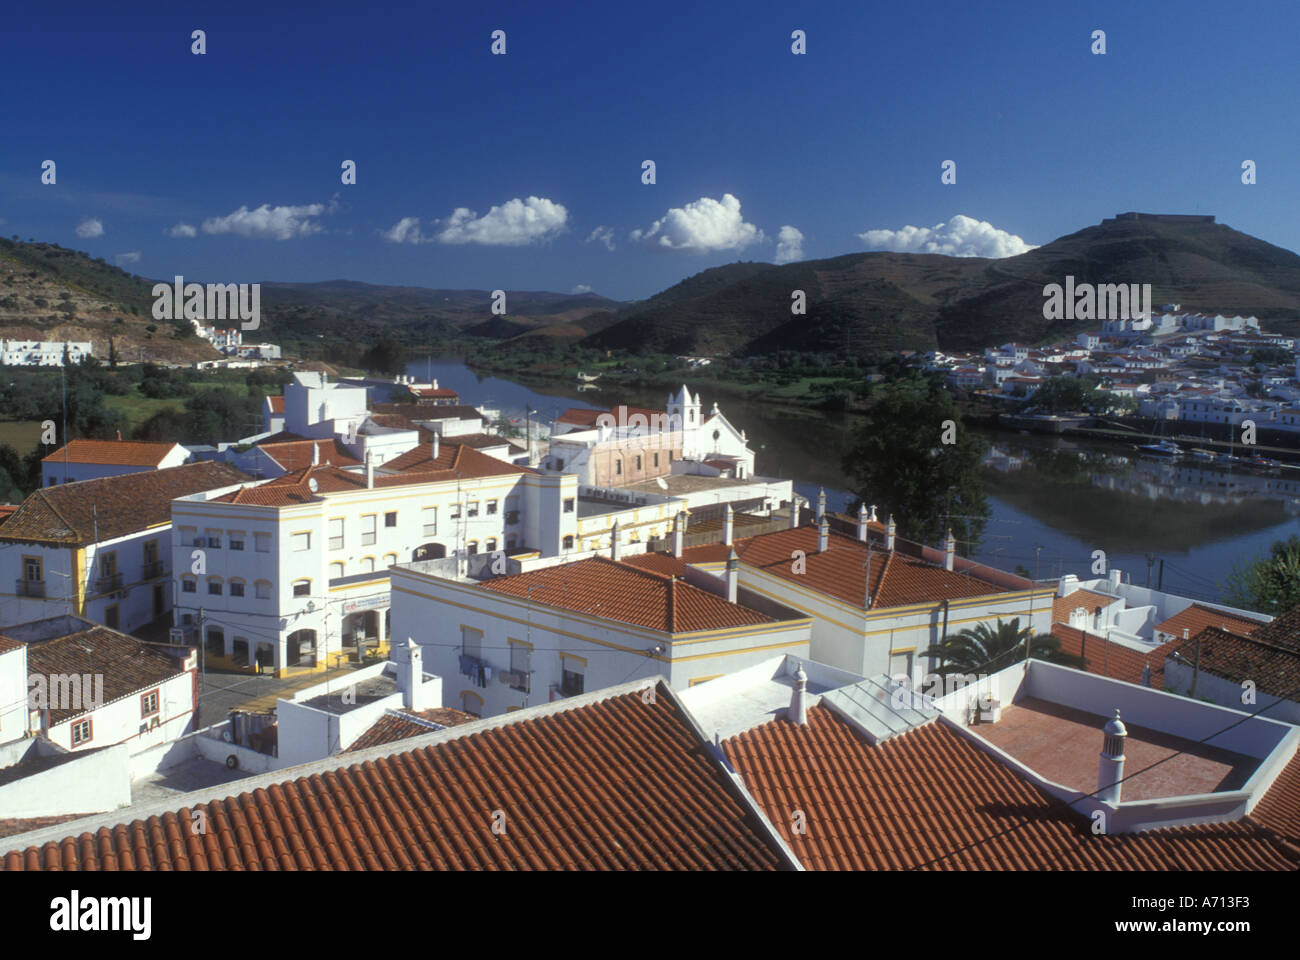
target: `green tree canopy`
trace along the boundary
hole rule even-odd
[[[1293,535],[1286,539],[1274,542],[1267,554],[1247,564],[1236,566],[1224,583],[1225,601],[1231,605],[1275,616],[1279,615],[1300,604],[1300,536]]]
[[[981,536],[990,512],[979,471],[986,443],[965,429],[952,397],[938,383],[917,379],[879,387],[878,400],[868,411],[843,464],[859,500],[850,506],[850,513],[861,503],[882,505],[895,518],[901,535],[916,542],[938,544],[950,526],[958,542],[958,551],[967,556]]]

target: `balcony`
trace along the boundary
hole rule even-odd
[[[150,580],[166,575],[165,563],[160,560],[144,562],[142,570],[142,580]]]
[[[44,580],[24,579],[20,579],[16,581],[16,594],[21,597],[44,598],[46,594],[45,584]]]
[[[513,689],[527,693],[531,693],[531,671],[515,670],[501,670],[496,672],[496,676],[500,683],[509,685]]]
[[[123,575],[119,572],[98,577],[95,581],[96,587],[96,592],[100,594],[106,593],[121,589],[123,585]]]

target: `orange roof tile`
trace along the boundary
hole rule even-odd
[[[266,400],[272,413],[284,414],[284,398],[282,394],[277,396],[267,396]]]
[[[179,445],[174,442],[157,442],[106,440],[80,438],[73,440],[42,459],[42,463],[67,463],[155,467]]]
[[[596,426],[600,417],[607,414],[617,419],[617,414],[614,409],[601,409],[569,408],[556,419],[555,423],[560,423],[590,427]],[[661,408],[657,409],[632,406],[624,406],[625,419],[639,414],[647,419],[647,427],[658,422],[651,417],[663,418],[667,416],[667,411]]]
[[[1061,623],[1068,623],[1070,615],[1075,609],[1082,607],[1087,610],[1090,615],[1113,603],[1122,602],[1120,598],[1081,588],[1073,591],[1065,597],[1056,597],[1053,602],[1053,621]]]
[[[1155,630],[1173,635],[1178,638],[1183,638],[1185,629],[1187,638],[1193,637],[1208,627],[1221,628],[1230,632],[1249,636],[1264,625],[1264,621],[1227,613],[1196,603],[1155,626]]]
[[[432,744],[318,772],[220,800],[127,822],[6,854],[0,862],[4,870],[312,869],[651,870],[775,870],[786,864],[760,817],[742,804],[730,781],[685,717],[670,691],[662,685],[649,703],[636,691],[475,731],[472,727]],[[200,834],[188,828],[196,811],[203,812],[209,829]],[[493,832],[496,810],[504,814],[505,832]]]
[[[1165,658],[1176,645],[1176,641],[1171,641],[1144,652],[1110,641],[1101,636],[1074,628],[1058,622],[1052,625],[1051,634],[1061,640],[1061,648],[1063,652],[1085,657],[1089,662],[1085,672],[1096,674],[1131,683],[1142,684],[1143,669],[1149,664],[1151,671],[1150,681],[1152,689],[1162,689]]]
[[[337,466],[360,466],[360,461],[350,455],[342,443],[336,439],[322,440],[303,439],[288,441],[262,441],[257,445],[288,472],[294,471],[312,465],[314,455],[320,464],[331,464]]]
[[[1186,663],[1199,663],[1200,669],[1238,684],[1248,680],[1253,682],[1258,690],[1275,697],[1300,701],[1300,651],[1264,641],[1258,638],[1236,634],[1209,626],[1188,640],[1176,639],[1165,645],[1169,650],[1179,652]]]
[[[418,712],[404,710],[387,712],[372,724],[344,753],[355,752],[367,748],[427,734],[435,730],[477,721],[479,717],[453,708],[440,707]]]
[[[807,869],[826,870],[1296,870],[1300,865],[1300,756],[1294,757],[1251,815],[1238,822],[1184,826],[1134,834],[1093,835],[1089,820],[1020,777],[942,720],[932,722],[874,747],[828,708],[811,707],[806,727],[775,719],[723,742],[724,752],[770,820]],[[807,831],[792,832],[791,810],[805,811]]]
[[[726,599],[687,582],[602,557],[593,557],[524,573],[490,579],[477,584],[480,588],[527,599],[531,601],[606,619],[630,623],[673,634],[776,622],[773,618],[744,606],[729,603]]]

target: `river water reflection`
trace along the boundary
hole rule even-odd
[[[1010,570],[1019,565],[1042,578],[1070,572],[1089,577],[1095,550],[1105,550],[1109,566],[1121,568],[1135,583],[1162,582],[1164,589],[1201,599],[1220,600],[1222,582],[1235,564],[1256,558],[1275,540],[1300,531],[1300,470],[1271,477],[1186,459],[1175,462],[1148,459],[1121,445],[1024,434],[987,434],[992,448],[984,474],[993,514],[975,557]],[[857,417],[775,405],[705,391],[702,399],[706,410],[717,400],[728,419],[747,432],[761,474],[795,478],[797,491],[811,499],[825,486],[832,509],[843,509],[852,496],[840,462],[851,445]],[[621,403],[662,408],[667,392],[590,389],[544,381],[514,381],[475,373],[456,358],[411,362],[407,372],[422,380],[431,375],[461,393],[462,401],[522,418],[530,406],[544,425],[569,406],[607,407]]]

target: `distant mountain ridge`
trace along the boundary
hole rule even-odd
[[[871,252],[782,265],[740,263],[709,269],[651,298],[619,310],[610,323],[581,341],[584,346],[697,355],[746,355],[791,350],[870,356],[906,349],[968,350],[1013,340],[1036,342],[1068,337],[1099,325],[1097,320],[1050,321],[1043,318],[1043,288],[1072,274],[1078,283],[1151,283],[1155,303],[1179,302],[1188,310],[1255,315],[1280,332],[1300,332],[1300,256],[1200,216],[1122,214],[1017,256],[1003,259],[965,258],[942,255]],[[791,296],[796,289],[807,294],[807,314],[791,314]]]

